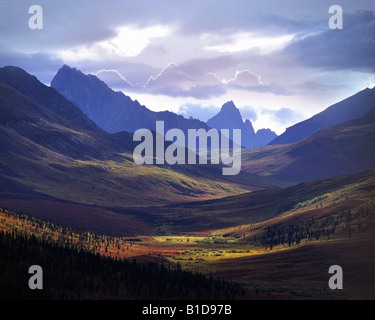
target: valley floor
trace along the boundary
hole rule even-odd
[[[135,259],[140,263],[152,263],[173,267],[179,266],[184,270],[211,275],[216,279],[235,281],[244,286],[247,299],[375,299],[375,257],[373,249],[375,245],[375,203],[372,197],[365,201],[342,201],[339,206],[331,204],[332,194],[308,203],[278,217],[263,222],[216,230],[193,232],[165,235],[140,235],[136,237],[112,236],[77,229],[57,223],[2,209],[0,213],[0,230],[12,233],[28,235],[63,246],[117,259]],[[344,273],[344,290],[331,290],[328,286],[330,275],[327,270],[333,265],[341,265]]]

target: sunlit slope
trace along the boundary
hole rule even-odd
[[[375,171],[371,171],[353,175],[326,179],[277,190],[266,190],[228,198],[178,206],[168,206],[165,211],[175,219],[168,227],[167,221],[158,230],[164,230],[165,235],[154,237],[156,244],[142,244],[145,248],[168,259],[172,262],[180,262],[184,268],[212,273],[217,276],[242,282],[248,286],[253,299],[373,299],[375,295],[374,289],[375,279],[372,271],[375,266],[375,260],[372,253],[375,242]],[[344,270],[344,291],[331,291],[328,286],[328,268],[333,265],[340,265]],[[181,234],[173,235],[177,230]]]
[[[164,219],[162,229],[167,233],[171,231],[178,232],[211,232],[215,230],[221,230],[219,234],[239,237],[248,235],[253,236],[264,231],[267,227],[273,224],[289,224],[289,222],[310,220],[313,216],[317,218],[331,215],[343,209],[354,209],[375,196],[375,171],[369,171],[354,175],[343,176],[299,184],[290,187],[268,190],[262,190],[224,198],[198,202],[175,204],[145,209],[146,212],[151,212],[155,215],[161,215]],[[168,211],[168,215],[163,214]]]
[[[139,166],[133,163],[129,157],[124,156],[123,159],[115,161],[111,160],[106,161],[90,160],[71,160],[59,161],[47,159],[7,158],[2,157],[3,167],[9,172],[15,172],[14,176],[4,175],[1,184],[3,192],[19,192],[42,193],[57,198],[87,204],[106,206],[135,206],[151,204],[164,204],[170,202],[214,198],[247,191],[246,189],[205,174],[201,177],[180,173],[169,169],[152,166]]]

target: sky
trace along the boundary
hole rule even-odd
[[[77,68],[86,74],[95,74],[113,89],[120,91],[154,111],[168,110],[205,121],[214,116],[227,101],[233,101],[240,110],[244,120],[251,119],[255,129],[270,128],[280,135],[287,128],[366,88],[375,86],[375,0],[234,0],[230,1],[216,0],[108,0],[104,1],[56,0],[0,0],[0,66],[15,65],[34,75],[48,86],[53,77],[64,64]],[[334,30],[328,26],[333,14],[328,12],[331,5],[339,5],[343,11],[343,28]],[[36,11],[28,12],[31,5],[39,5],[42,9],[42,29],[33,29],[28,26]]]

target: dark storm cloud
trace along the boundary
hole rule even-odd
[[[373,11],[359,11],[354,14],[344,15],[344,28],[341,30],[332,30],[328,28],[328,23],[325,30],[321,32],[313,34],[299,34],[295,39],[293,43],[286,48],[283,53],[293,59],[306,66],[330,69],[343,69],[360,70],[370,72],[375,72],[375,15]]]
[[[254,103],[261,105],[262,101],[252,102],[261,96],[265,98],[264,103],[273,107],[284,106],[300,109],[299,95],[303,94],[308,99],[322,96],[322,88],[332,99],[342,87],[353,89],[373,80],[367,72],[375,72],[375,51],[374,0],[353,1],[349,0],[266,0],[239,0],[233,1],[211,0],[135,0],[68,0],[64,1],[54,0],[1,0],[0,5],[0,65],[16,65],[35,75],[45,83],[49,83],[60,67],[65,63],[86,73],[94,74],[103,69],[116,71],[125,79],[135,85],[134,93],[166,95],[179,99],[178,105],[191,100],[186,98],[209,99],[226,95],[235,100],[237,94],[241,104]],[[333,4],[343,5],[344,13],[344,30],[331,31],[328,27],[328,7]],[[44,15],[44,30],[29,30],[28,25],[28,8],[33,4],[41,5]],[[127,49],[133,46],[137,49],[136,39],[122,40],[128,34],[120,34],[123,29],[140,33],[144,39],[140,39],[139,49],[128,55]],[[274,49],[272,44],[284,36],[288,39],[281,46]],[[113,85],[120,86],[122,78],[112,73]],[[160,27],[166,32],[154,35],[150,31]],[[176,67],[165,70],[165,65],[176,62]],[[246,46],[247,40],[253,40],[255,45]],[[288,44],[289,38],[296,34],[293,42]],[[347,72],[347,79],[341,75],[347,70],[355,72]],[[260,48],[273,50],[257,50],[257,40]],[[242,72],[239,76],[235,77],[236,71]],[[261,83],[257,84],[257,74]],[[313,88],[309,83],[317,83]]]
[[[36,2],[42,8],[43,16],[43,30],[31,30],[28,25],[29,20],[32,15],[28,11],[30,6],[35,4],[35,1],[18,0],[20,1],[6,1],[0,2],[0,29],[2,33],[0,40],[0,46],[3,50],[9,50],[19,52],[48,51],[58,49],[66,49],[73,46],[88,44],[110,38],[115,35],[114,29],[111,27],[110,20],[100,18],[101,15],[106,16],[109,12],[93,10],[94,1],[49,1],[41,0]]]

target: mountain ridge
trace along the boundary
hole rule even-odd
[[[26,96],[31,98],[42,105],[48,105],[49,109],[55,112],[60,116],[74,124],[79,128],[91,131],[100,132],[104,132],[95,123],[86,116],[70,102],[61,95],[54,89],[44,85],[34,76],[30,75],[21,68],[12,66],[7,66],[0,69],[0,82],[2,82],[13,88]]]
[[[294,183],[304,182],[309,181],[347,174],[354,174],[362,171],[375,169],[375,108],[360,118],[355,119],[324,128],[316,133],[292,144],[272,145],[243,153],[243,170],[253,173],[263,175],[272,176],[279,180]]]
[[[181,129],[186,135],[189,129],[203,129],[207,131],[211,128],[220,129],[242,129],[242,145],[245,147],[257,147],[265,145],[278,135],[269,129],[260,129],[256,134],[249,119],[243,122],[241,114],[232,101],[228,102],[222,106],[221,111],[214,117],[206,122],[201,121],[197,119],[187,119],[182,116],[169,111],[165,111],[155,112],[142,105],[136,100],[133,101],[130,97],[119,91],[114,91],[103,81],[91,74],[87,75],[74,68],[65,65],[57,72],[50,85],[70,101],[76,105],[91,119],[104,130],[110,133],[117,133],[122,131],[133,132],[139,129],[148,129],[155,132],[155,125],[156,121],[164,121],[165,131],[176,128]],[[224,124],[220,126],[221,118],[223,118]]]
[[[362,117],[364,115],[375,107],[375,86],[373,89],[367,88],[339,102],[334,104],[323,111],[310,118],[298,123],[291,127],[287,128],[285,132],[271,141],[268,145],[272,145],[293,143],[301,140],[327,127]]]

